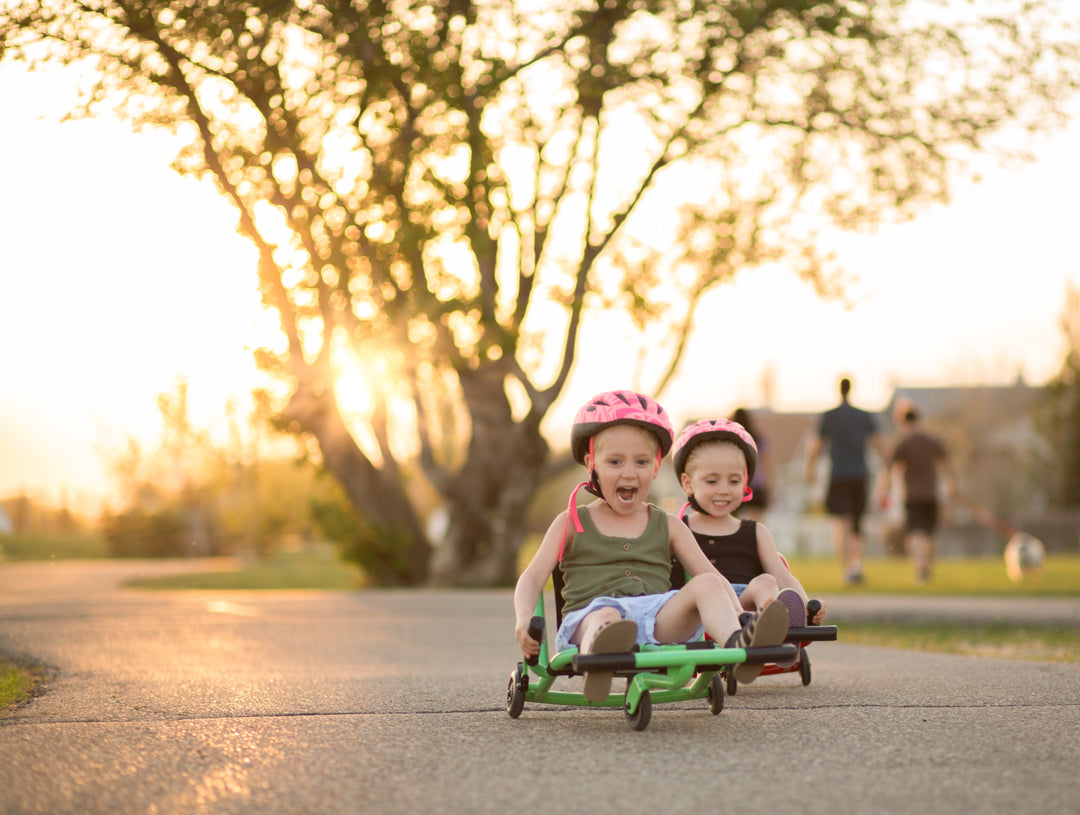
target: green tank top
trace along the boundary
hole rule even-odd
[[[563,590],[564,614],[585,606],[594,598],[599,596],[622,597],[664,593],[670,589],[670,565],[668,515],[663,509],[649,504],[649,522],[643,534],[636,538],[613,537],[602,534],[595,526],[588,511],[579,511],[584,532],[575,535],[560,564],[564,580]]]

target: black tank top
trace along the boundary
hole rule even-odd
[[[712,565],[732,583],[747,583],[765,571],[758,554],[756,529],[757,522],[752,520],[742,520],[737,531],[730,535],[709,535],[693,532],[696,541]],[[672,588],[680,588],[686,584],[685,570],[673,555],[672,560]]]

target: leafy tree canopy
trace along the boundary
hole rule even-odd
[[[258,248],[261,295],[281,317],[282,344],[260,351],[261,363],[288,388],[280,406],[281,423],[312,440],[326,467],[340,479],[373,539],[397,552],[374,577],[386,583],[511,581],[528,501],[549,459],[539,425],[568,380],[582,321],[590,310],[616,308],[634,316],[653,355],[668,355],[658,393],[676,368],[701,295],[738,272],[781,259],[827,291],[836,275],[814,238],[822,226],[864,227],[944,198],[955,163],[1002,144],[993,140],[1005,125],[1039,131],[1056,124],[1078,85],[1080,36],[1063,0],[445,0],[250,2],[231,0],[10,0],[0,7],[0,55],[6,59],[78,63],[89,81],[75,115],[121,114],[137,126],[168,127],[187,137],[175,165],[182,173],[211,177],[236,210],[240,232]],[[451,512],[444,536],[429,542],[406,467],[414,460]],[[368,404],[348,416],[339,398],[346,380],[363,383]]]

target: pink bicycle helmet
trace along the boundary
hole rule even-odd
[[[618,424],[629,424],[641,426],[655,434],[659,441],[661,458],[671,450],[674,436],[673,428],[667,413],[661,405],[650,397],[628,390],[618,390],[599,394],[591,399],[578,411],[571,428],[571,451],[575,461],[584,465],[591,438],[608,426]]]
[[[708,419],[695,422],[685,428],[679,435],[673,446],[673,462],[676,476],[680,478],[685,471],[686,462],[693,447],[700,442],[711,439],[727,439],[739,446],[744,453],[747,464],[747,483],[752,480],[756,467],[758,453],[755,441],[746,429],[738,423],[725,419]]]

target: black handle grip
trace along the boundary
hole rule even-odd
[[[807,612],[807,625],[813,625],[812,621],[813,619],[821,609],[821,602],[815,598],[808,601],[806,610]]]
[[[537,614],[531,618],[527,632],[532,639],[539,643],[543,643],[545,631],[545,619]],[[537,665],[539,661],[539,656],[531,656],[526,658],[526,663],[530,665]]]

